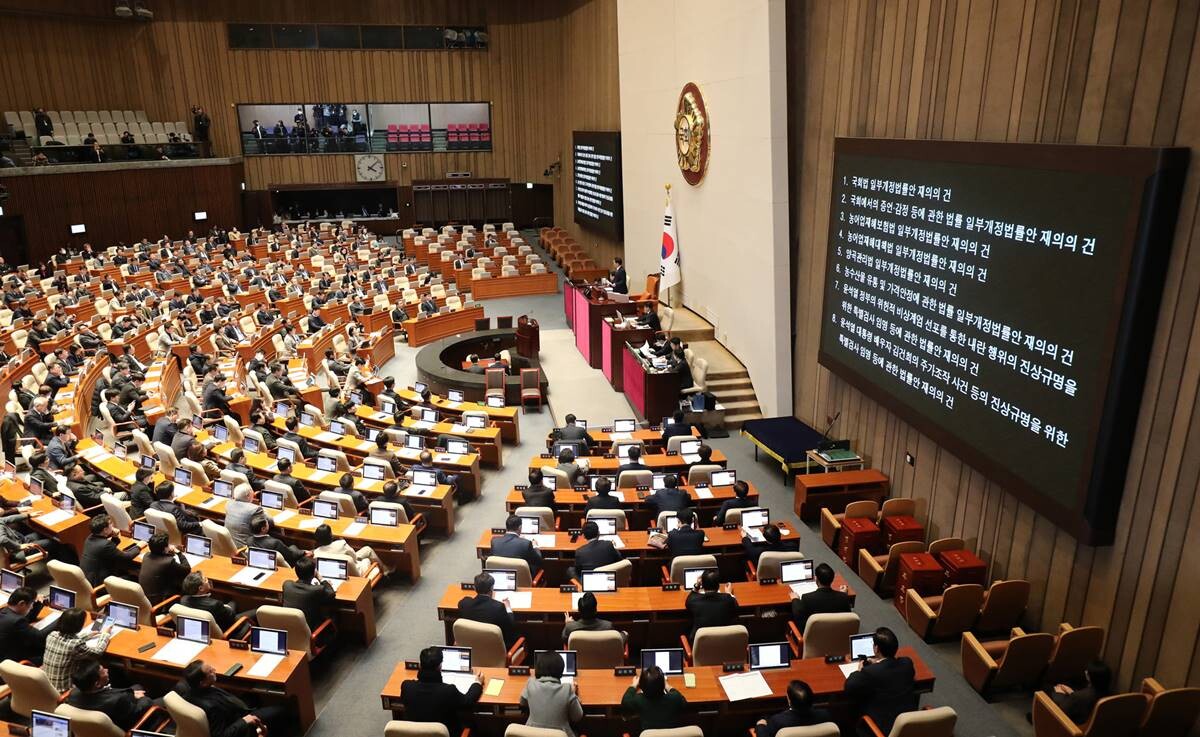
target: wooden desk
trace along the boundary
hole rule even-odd
[[[814,464],[823,469],[825,473],[858,469],[859,470],[865,468],[865,462],[863,458],[857,455],[853,458],[842,460],[827,460],[821,456],[817,450],[811,449],[805,452],[807,460],[810,464]]]
[[[661,372],[648,369],[646,365],[627,345],[622,352],[624,392],[632,405],[638,418],[653,423],[661,422],[664,417],[672,416],[679,407],[681,384],[680,374],[676,372]]]
[[[430,404],[441,412],[459,416],[466,411],[486,412],[490,423],[495,423],[500,427],[503,440],[518,444],[520,440],[520,408],[511,406],[493,408],[481,403],[467,401],[455,402],[441,396],[431,394]],[[409,405],[421,404],[423,400],[413,389],[395,389],[397,395]]]
[[[458,423],[442,420],[428,427],[406,413],[399,428],[409,433],[434,438],[444,435],[462,439],[470,443],[478,457],[477,462],[485,462],[495,468],[502,468],[502,452],[501,431],[499,427],[468,428]],[[360,420],[359,424],[381,429],[396,427],[393,416],[377,411],[372,408],[361,405],[355,409],[355,416]],[[454,471],[462,472],[465,468]],[[374,443],[369,444],[374,448]]]
[[[879,504],[887,497],[890,485],[888,477],[876,469],[796,475],[795,480],[794,512],[803,520],[809,523],[820,518],[820,508],[827,508],[834,513],[842,513],[849,502],[860,500],[872,500]]]
[[[554,294],[558,292],[558,275],[552,272],[540,274],[532,274],[475,280],[467,279],[473,300],[542,294]],[[460,290],[466,290],[460,281],[459,286]]]
[[[669,455],[665,453],[647,453],[641,455],[641,462],[655,473],[672,473],[685,475],[691,465],[680,455]],[[623,462],[615,456],[591,455],[579,457],[589,463],[589,474],[598,475],[615,475],[619,467]],[[539,456],[530,460],[530,470],[546,466],[557,467],[558,459]],[[727,459],[719,449],[713,449],[709,464],[725,467]]]
[[[90,517],[77,510],[70,516],[52,524],[39,521],[39,517],[58,510],[50,498],[43,496],[33,502],[29,510],[31,515],[27,523],[35,530],[74,548],[77,554],[82,554],[83,543],[90,534]],[[0,495],[10,501],[20,501],[29,496],[28,485],[18,480],[6,480],[0,486]]]
[[[791,660],[790,667],[763,671],[764,678],[771,688],[771,695],[737,702],[729,702],[718,679],[724,674],[721,666],[686,667],[684,671],[695,675],[695,688],[686,688],[683,676],[670,676],[670,685],[680,690],[687,699],[689,719],[703,720],[707,733],[724,735],[745,734],[745,729],[762,716],[785,708],[787,686],[793,680],[804,680],[811,687],[815,701],[820,704],[836,705],[845,703],[844,685],[845,679],[838,665],[826,663],[823,658]],[[597,737],[615,737],[623,733],[637,734],[637,730],[624,720],[620,707],[621,699],[632,678],[628,676],[616,676],[612,669],[580,670],[577,679],[579,696],[586,714],[578,732]],[[510,676],[504,668],[481,668],[486,681],[497,679],[504,682],[497,696],[484,695],[472,710],[482,718],[479,725],[485,735],[501,734],[508,722],[522,721],[518,710],[520,697],[530,676]],[[380,693],[382,705],[396,720],[405,718],[400,698],[402,683],[416,678],[416,671],[409,671],[400,661]],[[901,647],[898,655],[912,659],[916,672],[916,688],[925,693],[934,688],[935,675],[911,647]]]
[[[555,502],[557,509],[557,517],[564,529],[578,527],[582,524],[587,500],[595,494],[582,488],[555,490]],[[702,524],[711,520],[723,502],[734,497],[732,487],[697,487],[681,484],[680,489],[689,494],[698,517]],[[609,493],[621,500],[621,507],[626,513],[628,526],[632,529],[647,529],[656,521],[651,513],[642,503],[635,489],[614,489]],[[506,508],[510,513],[524,504],[521,491],[514,486],[508,493],[506,499]],[[756,502],[759,497],[756,487],[748,481],[749,490],[747,498]]]
[[[601,340],[602,356],[601,365],[603,372],[613,389],[619,392],[624,391],[624,349],[627,343],[639,345],[653,338],[655,331],[647,327],[618,325],[612,318],[606,317],[601,321]]]
[[[639,428],[627,437],[622,433],[619,442],[641,441],[644,447],[664,447],[663,434],[656,424],[653,429]],[[612,428],[589,428],[588,435],[593,447],[608,448],[614,443]],[[697,439],[701,439],[698,432],[694,427],[691,435]],[[547,448],[553,447],[553,438],[548,437]]]
[[[574,331],[577,347],[590,366],[598,369],[602,367],[602,347],[601,322],[604,317],[618,312],[628,315],[638,313],[640,302],[616,302],[605,299],[594,299],[588,296],[592,289],[576,289],[574,293],[575,301],[572,309],[571,324]]]
[[[481,305],[444,314],[435,315],[424,319],[411,318],[402,323],[408,336],[410,347],[417,347],[448,336],[474,331],[476,319],[484,318],[484,309]]]

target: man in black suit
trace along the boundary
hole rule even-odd
[[[810,616],[823,613],[847,613],[853,610],[853,599],[844,591],[833,590],[832,586],[835,576],[833,568],[827,564],[821,563],[815,569],[814,576],[817,586],[816,590],[794,598],[791,603],[792,617],[798,629],[802,634]]]
[[[613,270],[611,271],[609,280],[612,285],[612,291],[622,294],[628,294],[627,274],[623,264],[623,259],[620,257],[614,257],[612,262],[613,264]]]
[[[608,478],[601,477],[596,482],[595,491],[595,495],[588,499],[585,508],[585,513],[593,509],[620,509],[622,505],[621,500],[611,495],[612,483]]]
[[[212,615],[218,626],[223,632],[229,630],[241,615],[253,618],[254,611],[250,611],[240,615],[236,611],[232,605],[213,596],[211,584],[202,572],[194,571],[183,578],[181,587],[182,595],[179,603],[184,606],[208,612]],[[236,632],[230,635],[239,637],[244,633]],[[250,623],[244,623],[240,629],[246,629]]]
[[[536,575],[542,564],[542,555],[530,540],[525,539],[520,536],[521,518],[514,514],[507,518],[505,527],[506,531],[504,535],[493,537],[491,541],[491,555],[521,559],[528,563],[531,575]]]
[[[407,720],[426,723],[439,723],[447,727],[450,735],[457,735],[461,733],[460,713],[478,701],[482,693],[482,676],[477,675],[477,682],[471,685],[464,695],[456,686],[443,682],[441,677],[442,649],[433,645],[422,650],[420,654],[420,667],[415,680],[406,680],[401,687],[401,701],[404,706],[404,715]]]
[[[170,481],[162,481],[154,490],[156,498],[150,508],[163,513],[172,515],[180,532],[185,535],[190,534],[201,534],[201,524],[199,518],[174,500],[174,483]]]
[[[512,614],[507,605],[497,601],[493,598],[494,579],[490,574],[482,573],[474,577],[475,595],[462,598],[458,605],[458,613],[461,618],[498,626],[502,633],[506,648],[510,648],[518,638]]]
[[[677,517],[680,526],[669,532],[667,536],[667,548],[672,557],[683,555],[700,555],[704,553],[705,535],[702,530],[694,528],[695,515],[692,509],[687,508],[678,512]]]
[[[80,566],[89,583],[94,587],[101,585],[108,576],[116,575],[131,564],[139,553],[138,547],[132,545],[128,551],[123,551],[118,548],[119,536],[118,531],[114,528],[108,515],[101,513],[89,520],[91,533],[84,543]]]
[[[719,592],[720,581],[718,571],[710,570],[704,572],[697,581],[692,592],[688,596],[685,603],[686,608],[692,618],[690,637],[694,639],[696,631],[702,627],[723,626],[735,624],[737,620],[738,606],[735,598],[731,594]]]
[[[794,552],[798,550],[798,537],[791,540],[784,540],[781,531],[776,524],[766,524],[761,530],[763,541],[757,541],[749,535],[743,536],[742,544],[748,560],[756,565],[762,553],[767,552]]]
[[[67,487],[75,499],[79,507],[86,509],[101,506],[103,502],[100,496],[108,490],[104,485],[91,481],[87,478],[82,465],[75,462],[67,468]],[[123,493],[117,494],[117,498],[123,498]]]
[[[177,459],[181,459],[188,458],[188,451],[195,440],[193,427],[190,422],[178,418],[175,425],[175,433],[172,438],[170,444],[171,448]]]
[[[857,702],[862,714],[870,717],[883,734],[889,734],[898,714],[918,709],[918,696],[915,690],[915,670],[911,659],[904,657],[896,658],[899,645],[896,635],[889,628],[881,627],[874,632],[874,657],[860,662],[859,670],[850,674],[846,679],[844,687],[846,696],[852,701]],[[871,730],[860,722],[857,733],[862,737],[871,737]]]
[[[650,470],[648,466],[640,462],[641,456],[641,446],[634,445],[629,448],[628,452],[627,461],[619,466],[617,474],[619,480],[621,472],[629,471]]]
[[[674,474],[668,474],[663,478],[664,488],[657,490],[643,501],[656,519],[662,511],[671,511],[678,512],[691,507],[691,499],[686,492],[678,488],[679,478]]]
[[[179,416],[178,409],[174,407],[170,407],[166,411],[163,416],[156,421],[154,426],[151,441],[160,443],[170,446],[176,432],[176,424]]]
[[[296,444],[300,449],[302,455],[305,460],[310,460],[316,458],[318,451],[310,446],[305,438],[297,432],[299,424],[296,416],[290,416],[285,421],[285,425],[286,433],[281,437]]]
[[[154,704],[145,691],[140,685],[119,689],[113,688],[109,682],[108,671],[99,660],[87,659],[79,663],[72,674],[71,679],[74,686],[68,695],[66,703],[76,708],[106,713],[121,730],[130,730]]]
[[[225,393],[226,377],[219,374],[204,390],[203,405],[205,411],[216,409],[221,411],[226,416],[237,418],[230,405],[231,397]]]
[[[283,606],[298,609],[303,612],[310,629],[315,631],[320,624],[325,621],[336,602],[336,595],[332,586],[317,573],[316,564],[312,558],[302,557],[293,566],[296,577],[296,581],[284,581],[282,595]]]
[[[640,307],[640,313],[637,322],[641,325],[649,328],[656,332],[661,331],[661,323],[653,302],[643,302]]]
[[[248,546],[276,551],[294,569],[300,560],[304,559],[310,555],[296,547],[285,543],[269,534],[270,526],[270,518],[265,515],[253,516],[250,522],[252,534]]]
[[[664,426],[662,430],[662,436],[665,445],[671,437],[680,436],[690,437],[693,436],[693,427],[684,422],[684,413],[680,410],[676,410],[673,415],[672,422]]]
[[[260,727],[266,727],[266,734],[277,737],[296,733],[293,729],[294,720],[289,716],[289,707],[283,704],[275,704],[251,710],[249,706],[238,697],[216,686],[217,674],[213,667],[201,660],[195,660],[185,668],[182,679],[174,688],[185,700],[203,710],[207,718],[211,735],[219,737],[255,737]]]
[[[138,429],[145,431],[148,424],[145,417],[134,414],[134,408],[137,402],[130,402],[126,404],[119,403],[120,390],[111,388],[105,391],[106,406],[113,421],[122,433],[131,429],[128,425],[132,424]],[[29,421],[29,413],[26,418],[27,426]]]
[[[1066,684],[1057,684],[1052,688],[1051,698],[1076,725],[1083,725],[1089,720],[1097,701],[1109,695],[1112,673],[1108,666],[1102,661],[1096,660],[1087,665],[1084,672],[1086,684],[1083,688],[1075,689]]]
[[[171,596],[181,593],[182,580],[191,572],[191,566],[183,552],[170,543],[167,534],[163,532],[156,532],[148,541],[148,551],[143,559],[137,580],[152,605],[156,605]]]
[[[585,572],[623,560],[623,556],[610,541],[599,539],[599,526],[593,521],[586,521],[582,527],[582,535],[587,542],[576,550],[575,559],[575,564],[571,570],[570,576],[576,577]]]
[[[565,418],[565,423],[562,428],[558,428],[553,431],[553,437],[557,440],[582,443],[582,447],[586,451],[591,448],[591,442],[587,431],[584,427],[580,427],[575,424],[577,417],[573,414],[568,414]]]
[[[15,661],[27,660],[40,665],[44,654],[46,633],[32,626],[43,606],[36,598],[35,589],[23,586],[11,591],[6,605],[0,608],[0,642],[4,643],[4,656]]]
[[[291,474],[292,462],[284,458],[277,461],[278,473],[273,480],[290,488],[298,503],[302,503],[311,497],[307,491],[302,482]]]
[[[436,302],[430,293],[424,297],[419,304],[419,310],[421,314],[430,315],[436,314],[438,312],[438,308]]]
[[[811,687],[803,680],[794,680],[789,683],[787,691],[788,701],[788,709],[758,721],[755,727],[755,737],[774,737],[782,730],[794,727],[812,726],[834,721],[833,715],[825,708],[813,708]]]
[[[722,504],[714,518],[714,523],[722,526],[725,522],[727,513],[732,509],[741,509],[752,508],[756,506],[754,502],[748,498],[749,488],[748,483],[742,480],[737,480],[733,486],[734,498],[725,500]]]
[[[540,469],[531,469],[528,475],[529,484],[527,488],[521,491],[525,506],[538,507],[546,507],[556,511],[554,496],[555,492],[546,486],[543,481],[544,477]]]

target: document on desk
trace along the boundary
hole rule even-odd
[[[712,491],[708,488],[696,488],[695,490],[696,494],[699,499],[712,499],[713,495]]]
[[[271,654],[267,653],[260,656],[253,666],[252,665],[246,673],[250,676],[264,678],[270,675],[274,670],[285,658],[285,655]]]
[[[98,445],[93,445],[79,452],[79,455],[83,456],[86,460],[94,462],[101,457],[106,457],[108,454],[107,450],[103,447]]]
[[[693,454],[679,456],[683,461],[688,464],[696,464],[700,462],[700,456]]]
[[[334,443],[341,439],[342,436],[328,431],[320,431],[315,434],[315,439],[324,443]]]
[[[189,663],[207,647],[207,643],[175,638],[162,647],[152,656],[152,660],[163,661],[181,665],[185,665]]]
[[[601,535],[599,539],[608,541],[617,549],[621,549],[625,547],[623,541],[619,535]]]
[[[626,502],[625,496],[623,491],[617,490],[611,490],[609,493],[610,496],[622,503]]]
[[[520,536],[525,539],[529,540],[535,544],[538,548],[547,548],[555,546],[556,539],[554,534],[526,534]]]
[[[571,607],[572,611],[577,611],[579,601],[583,594],[580,592],[575,592],[571,594]]]
[[[410,425],[413,429],[424,430],[429,430],[434,427],[434,423],[421,420],[414,420]]]
[[[350,524],[343,530],[342,535],[347,536],[356,536],[362,533],[366,526],[364,523],[358,522],[354,522]]]
[[[848,678],[853,673],[858,671],[860,667],[859,660],[847,663],[841,664],[838,666],[845,678]]]
[[[44,632],[51,627],[57,622],[61,615],[61,612],[55,611],[33,624],[33,627]]]
[[[790,583],[790,588],[796,595],[801,596],[817,590],[818,586],[814,580],[809,582]]]
[[[473,684],[476,683],[475,676],[470,673],[455,673],[442,671],[441,676],[443,682],[453,685],[463,694],[466,694]]]
[[[451,425],[450,432],[454,434],[468,434],[469,428],[462,424],[455,423]]]
[[[185,558],[188,562],[190,567],[195,568],[208,559],[202,556],[185,553]]]
[[[55,510],[42,514],[34,518],[40,524],[46,526],[52,526],[69,519],[74,516],[74,512],[60,509]]]
[[[409,486],[400,493],[404,496],[427,497],[434,493],[435,487],[421,486]]]
[[[494,597],[498,600],[508,603],[513,610],[530,609],[532,606],[532,591],[506,591],[504,592],[494,592]]]
[[[298,528],[305,530],[314,530],[322,524],[322,520],[318,518],[306,517],[308,518],[303,519],[298,522]]]
[[[310,471],[310,478],[315,481],[320,482],[329,482],[338,477],[336,473],[316,469]]]
[[[271,515],[273,521],[280,524],[296,516],[296,512],[292,510],[288,510],[280,510]]]
[[[330,584],[331,588],[336,592],[347,579],[322,578],[322,580]]]
[[[443,453],[435,455],[434,461],[438,463],[456,463],[460,457],[459,456],[446,453]]]
[[[461,407],[462,403],[457,401],[447,400],[443,405],[447,407],[453,409],[457,409]]]
[[[271,572],[266,570],[249,567],[245,567],[230,577],[230,582],[235,584],[261,586],[270,576]]]
[[[718,678],[730,702],[769,696],[773,692],[760,671],[751,671],[746,673],[739,673],[722,676]]]
[[[487,680],[487,683],[484,689],[484,695],[492,697],[496,697],[500,695],[502,691],[505,682],[504,679],[492,678]]]
[[[628,432],[613,432],[609,434],[612,441],[620,441],[632,439],[632,433]]]

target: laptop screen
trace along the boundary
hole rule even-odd
[[[850,641],[850,655],[852,660],[859,659],[866,659],[874,656],[874,635],[870,633],[851,636]]]
[[[680,527],[681,523],[677,514],[671,513],[673,514],[666,515],[663,519],[666,532],[670,532]]]
[[[277,460],[286,460],[290,462],[295,462],[296,458],[294,448],[279,445],[276,450],[276,456]]]
[[[596,491],[597,485],[601,479],[608,478],[610,483],[610,490],[611,488],[612,478],[603,476],[593,476],[589,478],[589,487],[592,491]]]
[[[559,650],[554,651],[562,659],[564,668],[563,673],[564,678],[568,677],[573,678],[577,675],[577,651],[573,650]],[[535,658],[539,656],[543,651],[534,651]]]
[[[74,591],[56,586],[52,585],[49,588],[49,605],[54,609],[59,610],[63,610],[71,608],[75,606],[76,596]]]
[[[464,647],[441,647],[442,655],[442,671],[454,673],[471,673],[471,649]]]
[[[258,453],[261,449],[258,440],[249,436],[245,436],[243,442],[243,447],[246,452],[253,453]]]
[[[390,415],[395,413],[395,408],[396,406],[394,402],[386,398],[380,398],[380,411]]]
[[[481,416],[475,415],[470,415],[465,418],[465,425],[471,429],[482,429],[486,427],[487,419]]]
[[[454,389],[450,389],[447,393],[447,397],[449,401],[456,402],[463,402],[465,397],[464,393],[462,391]]]
[[[714,471],[711,475],[710,482],[710,486],[717,487],[732,486],[736,481],[736,471],[732,470],[725,470],[721,471]]]
[[[434,471],[412,470],[412,478],[413,484],[419,486],[437,486],[437,476]]]
[[[361,405],[363,402],[363,396],[361,390],[355,390],[350,393],[350,399],[353,404],[357,405]]]
[[[581,579],[582,587],[584,592],[611,592],[616,591],[616,576],[615,572],[607,571],[589,571],[582,573]]]
[[[525,516],[520,516],[521,525],[520,534],[538,534],[540,531],[540,518],[535,516]]]
[[[415,391],[419,394],[423,394],[426,390],[428,388],[426,384],[422,382],[415,382],[413,387]]]
[[[340,559],[326,558],[318,557],[316,560],[318,573],[322,578],[340,580],[346,580],[349,574],[348,569],[348,562]]]
[[[374,442],[378,437],[380,433],[379,429],[373,428],[367,428],[367,437],[368,441]]]
[[[301,414],[299,421],[302,426],[311,427],[315,425],[315,418],[309,413],[306,412]]]
[[[317,456],[317,469],[324,472],[335,472],[338,464],[334,458],[327,456]]]
[[[140,522],[134,522],[132,528],[132,537],[139,541],[147,541],[152,537],[155,532],[154,526],[148,523]]]
[[[785,642],[751,644],[749,648],[749,657],[751,670],[779,668],[785,668],[789,666],[789,645]]]
[[[152,469],[155,467],[157,460],[154,456],[144,455],[141,458],[141,467],[148,469]]]
[[[485,569],[484,572],[490,574],[495,581],[494,586],[494,591],[515,591],[517,587],[516,571],[507,569]]]
[[[813,581],[814,575],[814,560],[805,560],[784,561],[780,567],[780,581],[787,584]]]
[[[127,458],[128,454],[128,449],[126,445],[121,443],[114,444],[113,453],[116,458],[123,460]]]
[[[700,445],[700,441],[690,440],[679,443],[679,451],[681,455],[693,455],[698,453]]]
[[[233,486],[232,482],[222,479],[218,479],[213,482],[213,494],[220,497],[229,498],[232,496]]]
[[[286,417],[290,414],[291,408],[287,402],[276,402],[274,413],[278,416]]]
[[[715,571],[718,569],[700,567],[698,568],[685,568],[684,573],[684,589],[692,589],[696,584],[696,583],[705,572],[711,570]]]
[[[747,528],[752,528],[766,526],[770,520],[769,508],[747,508],[742,511],[741,520],[742,527]]]
[[[447,452],[456,455],[465,455],[471,452],[469,442],[458,440],[447,440]]]
[[[632,432],[636,431],[637,425],[636,420],[632,419],[619,419],[614,421],[613,430],[615,432]]]
[[[369,512],[370,518],[370,524],[386,526],[397,526],[398,522],[398,515],[397,510],[389,508],[372,507]]]
[[[196,429],[202,429],[203,425],[203,419],[201,415],[197,414],[191,416],[191,425]]]
[[[264,490],[261,494],[261,503],[263,507],[278,510],[283,509],[284,495],[278,492]]]
[[[287,634],[285,630],[274,629],[259,627],[251,627],[250,648],[252,652],[281,655],[287,655]]]
[[[113,621],[116,625],[126,629],[138,629],[138,622],[139,608],[135,605],[129,605],[117,602],[109,602],[107,610],[107,617]]]
[[[505,402],[504,397],[497,395],[491,395],[486,397],[486,403],[489,408],[501,408],[505,406]]]
[[[406,436],[405,445],[408,448],[417,450],[424,449],[424,438],[419,435],[410,434]]]
[[[212,428],[212,433],[215,438],[220,441],[223,442],[227,441],[228,437],[228,429],[223,425],[214,425]]]
[[[636,447],[636,444],[631,444],[627,443],[625,444],[620,444],[616,445],[617,457],[623,461],[628,459],[630,450],[631,448]]]
[[[422,421],[432,423],[438,423],[438,414],[436,410],[430,409],[422,409],[421,416]]]
[[[654,473],[652,479],[652,489],[656,490],[665,488],[665,481],[666,473]]]
[[[600,535],[615,535],[617,532],[617,520],[613,518],[603,517],[590,517],[587,521],[595,522],[598,528]]]
[[[250,547],[247,552],[247,562],[248,566],[264,570],[275,571],[277,564],[276,553],[272,550],[260,548]]]
[[[175,483],[178,484],[190,487],[192,482],[192,475],[190,470],[183,468],[176,468],[173,477]]]
[[[180,615],[176,617],[177,626],[176,629],[176,637],[185,640],[207,643],[210,642],[209,622],[207,620]]]
[[[314,517],[325,519],[338,519],[339,503],[328,500],[315,499],[312,504],[312,512]]]
[[[10,593],[16,589],[24,585],[25,577],[23,574],[5,569],[0,572],[0,591]]]
[[[212,541],[207,537],[188,534],[185,538],[185,552],[188,554],[208,558],[212,558]]]
[[[587,420],[577,419],[573,422],[575,427],[581,428],[586,430],[588,426]]]
[[[385,479],[385,471],[383,467],[379,465],[371,463],[365,463],[361,468],[361,474],[364,479],[377,481]]]
[[[335,434],[341,435],[345,434],[344,426],[342,422],[337,420],[329,422],[329,431]]]
[[[683,673],[684,663],[684,650],[680,648],[668,648],[664,649],[642,649],[641,667],[643,670],[652,666],[658,666],[665,675],[678,675]]]
[[[70,737],[70,719],[50,713],[31,709],[30,737]]]

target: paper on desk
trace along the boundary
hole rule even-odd
[[[298,528],[307,530],[311,529],[315,530],[322,523],[322,519],[309,517],[299,521]]]
[[[494,592],[494,597],[498,600],[508,602],[513,610],[528,609],[532,608],[532,592],[528,591],[508,591],[504,592]]]
[[[759,528],[746,528],[741,528],[741,532],[753,542],[764,542],[765,538]]]
[[[692,454],[690,455],[685,455],[681,456],[682,460],[686,463],[690,464],[694,464],[699,463],[700,459],[699,455]]]
[[[547,547],[553,547],[556,541],[555,535],[551,534],[525,534],[520,537],[532,541],[538,548]]]
[[[617,500],[622,503],[626,502],[625,496],[623,491],[619,490],[610,490],[609,495]]]
[[[54,510],[40,515],[35,518],[41,525],[48,526],[53,526],[74,516],[74,512],[60,509]]]
[[[484,695],[494,697],[499,696],[501,693],[505,682],[504,679],[493,678],[488,680],[486,686],[484,689]]]
[[[268,677],[273,671],[286,657],[282,655],[274,654],[262,654],[251,668],[247,672],[248,676],[259,677]]]
[[[469,429],[466,425],[455,423],[451,427],[451,432],[455,434],[464,434],[468,433]]]
[[[322,580],[330,584],[331,588],[336,592],[340,587],[348,579],[322,578]]]
[[[152,656],[153,660],[165,661],[181,665],[185,665],[191,662],[201,652],[207,647],[206,643],[175,638],[162,647]]]
[[[462,403],[457,401],[448,400],[445,402],[445,406],[454,409],[461,407]]]
[[[790,584],[791,590],[800,596],[817,590],[818,586],[816,582],[812,581],[813,582],[802,582]]]
[[[355,536],[360,534],[365,528],[365,524],[359,522],[355,522],[350,524],[343,530],[342,535],[347,536]]]
[[[708,488],[696,488],[695,491],[698,498],[703,499],[712,499],[713,495],[712,491]]]
[[[859,661],[854,661],[848,663],[840,664],[838,666],[845,678],[848,678],[853,673],[858,671],[860,666]]]
[[[192,492],[192,486],[178,483],[173,483],[173,499],[177,499]]]
[[[281,524],[295,516],[296,516],[296,512],[292,510],[277,510],[271,517],[274,522]]]
[[[413,428],[421,430],[428,430],[434,427],[434,423],[421,420],[414,420],[411,425]]]
[[[204,561],[208,559],[202,556],[185,553],[185,558],[188,562],[190,567],[194,568],[200,565]]]
[[[325,443],[332,443],[338,441],[341,437],[340,435],[327,431],[321,431],[316,434],[316,439]]]
[[[422,497],[429,496],[434,492],[435,488],[426,486],[410,486],[401,492],[403,496],[415,496]]]
[[[79,455],[83,456],[86,460],[94,461],[99,457],[107,456],[108,454],[107,450],[101,446],[97,445],[93,445],[79,452]]]
[[[454,685],[461,693],[466,694],[473,684],[476,683],[475,676],[470,673],[456,673],[443,671],[441,674],[443,682]]]
[[[314,469],[310,473],[311,478],[316,481],[320,482],[324,481],[327,482],[337,477],[337,473],[333,472],[323,471],[318,469]]]
[[[632,433],[628,432],[614,432],[610,434],[610,440],[615,441],[628,440],[632,438]]]
[[[772,691],[760,671],[752,671],[744,673],[738,673],[722,676],[718,679],[724,690],[728,700],[732,702],[754,698],[759,698],[771,695]]]
[[[55,611],[33,624],[36,629],[44,631],[52,626],[57,622],[61,615],[61,612]]]
[[[270,575],[270,571],[249,567],[245,567],[230,577],[230,582],[238,584],[259,586],[268,579]]]
[[[625,547],[623,542],[619,535],[601,535],[600,539],[610,541],[614,548],[621,549]]]
[[[571,607],[572,611],[577,611],[578,607],[578,603],[583,594],[580,592],[575,592],[571,594]]]

